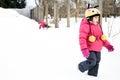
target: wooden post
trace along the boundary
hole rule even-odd
[[[70,0],[67,0],[67,27],[70,27]]]

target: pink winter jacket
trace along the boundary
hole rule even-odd
[[[43,21],[39,21],[41,22],[38,24],[40,24],[39,28],[45,28],[45,24],[47,24],[47,23]]]
[[[89,23],[85,17],[84,20],[83,18],[80,25],[79,36],[79,42],[81,50],[86,48],[90,51],[96,51],[100,52],[103,46],[107,46],[111,44],[106,40],[105,41],[101,40],[102,31],[100,25],[98,24],[95,25],[95,24],[91,22]],[[95,42],[92,42],[88,41],[88,37],[91,36],[91,32],[92,34],[92,35],[96,37],[96,38]],[[91,26],[91,31],[90,29]]]

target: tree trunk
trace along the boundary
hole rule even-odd
[[[35,0],[35,3],[37,7],[38,19],[38,21],[43,21],[44,19],[44,8],[43,3],[41,6],[40,4],[40,0],[39,1],[38,3],[37,0]]]
[[[76,24],[77,22],[78,12],[78,8],[79,0],[76,0],[76,9],[75,18]]]
[[[117,15],[117,8],[116,10],[117,7],[115,3],[116,3],[116,0],[114,2],[114,17],[118,16]]]
[[[44,6],[42,4],[41,7],[39,9],[39,13],[40,17],[39,17],[42,22],[44,19]]]
[[[49,2],[45,1],[45,11],[46,21],[48,24],[48,3]]]
[[[101,13],[100,19],[100,23],[102,26],[102,11],[103,13],[102,6],[103,0],[99,0],[98,3],[99,1],[99,9]]]
[[[55,28],[58,28],[59,27],[58,22],[57,14],[58,12],[57,1],[55,0],[54,3],[54,18]]]
[[[70,27],[70,0],[67,0],[67,27]]]

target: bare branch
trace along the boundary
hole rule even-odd
[[[35,3],[37,7],[39,7],[39,3],[38,5],[37,0],[35,0]]]
[[[120,32],[117,33],[112,36],[112,38],[113,38],[120,34]]]

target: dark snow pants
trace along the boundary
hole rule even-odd
[[[99,52],[94,51],[90,51],[90,54],[88,58],[86,59],[88,60],[83,61],[78,64],[78,67],[81,72],[83,72],[87,70],[88,70],[88,75],[95,76],[97,76],[99,67],[99,63],[101,59],[101,53]]]

